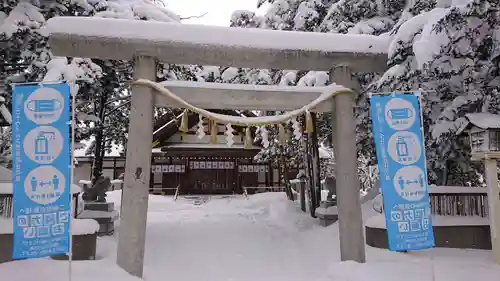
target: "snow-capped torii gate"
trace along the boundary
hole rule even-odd
[[[386,38],[366,35],[345,35],[190,25],[144,21],[74,17],[51,18],[47,23],[52,53],[57,56],[62,56],[134,61],[134,79],[156,80],[156,62],[242,67],[249,68],[329,71],[331,81],[354,90],[358,87],[351,77],[351,72],[382,72],[386,67],[388,43]],[[151,163],[151,147],[153,131],[153,106],[165,106],[176,107],[177,103],[165,96],[155,94],[152,88],[143,86],[134,86],[132,90],[129,135],[127,147],[125,181],[123,197],[122,221],[120,226],[117,264],[133,275],[142,277]],[[352,94],[338,94],[332,101],[317,105],[316,111],[332,111],[334,139],[337,163],[336,172],[341,259],[365,262],[365,246],[359,196],[360,183],[357,174],[355,131]],[[259,86],[191,82],[165,82],[166,87],[190,104],[203,108],[263,110],[289,110],[298,108],[318,98],[325,87]]]

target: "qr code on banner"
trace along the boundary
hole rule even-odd
[[[397,223],[397,228],[399,233],[406,233],[413,232],[424,231],[429,229],[429,217],[425,208],[420,208],[418,209],[402,210],[397,210],[391,211],[390,216],[391,222]]]

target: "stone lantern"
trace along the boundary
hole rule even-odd
[[[489,216],[493,259],[495,263],[500,264],[500,190],[498,181],[497,162],[500,157],[500,115],[488,113],[472,113],[465,116],[467,121],[457,132],[457,134],[468,133],[471,152],[471,159],[474,161],[483,161],[485,166],[485,170],[488,192]]]
[[[478,161],[489,158],[494,159],[500,159],[500,115],[488,113],[472,113],[465,116],[467,121],[457,133],[460,134],[464,132],[468,133],[472,157],[473,160]]]

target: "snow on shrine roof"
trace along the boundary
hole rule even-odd
[[[270,68],[308,70],[328,70],[339,64],[349,64],[353,69],[371,72],[385,71],[389,38],[369,35],[320,33],[270,30],[251,28],[238,28],[197,25],[185,25],[177,23],[86,17],[55,17],[47,21],[46,28],[50,35],[50,43],[53,53],[58,56],[69,56],[124,60],[132,60],[134,56],[141,55],[155,57],[161,61],[179,64],[219,65],[255,68]]]
[[[495,128],[496,129],[500,128],[500,115],[493,114],[491,113],[484,112],[482,113],[470,113],[465,115],[466,119],[473,125],[483,129]]]

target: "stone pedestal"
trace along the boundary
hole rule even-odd
[[[321,202],[320,207],[316,209],[316,216],[318,217],[320,221],[320,225],[325,227],[330,225],[334,223],[338,220],[338,213],[335,199],[330,201],[325,201]]]
[[[73,235],[72,245],[72,260],[76,261],[87,260],[95,260],[96,256],[97,236],[96,232],[95,234],[77,235]],[[56,255],[51,257],[52,259],[57,260],[68,260],[68,255]]]
[[[13,234],[7,233],[9,234],[0,234],[0,264],[6,262],[12,261],[13,241]]]
[[[95,233],[93,234],[73,235],[73,246],[72,250],[73,254],[73,260],[94,260],[96,256],[96,243],[97,237]],[[0,264],[3,263],[12,261],[13,239],[13,234],[0,234]],[[59,255],[53,256],[50,258],[57,260],[67,260],[69,256],[62,254],[64,255]]]
[[[84,211],[78,215],[78,219],[93,219],[97,221],[99,225],[99,229],[97,234],[100,236],[113,235],[114,231],[114,221],[117,220],[119,215],[117,211],[114,210],[114,203],[108,202],[85,202]]]

